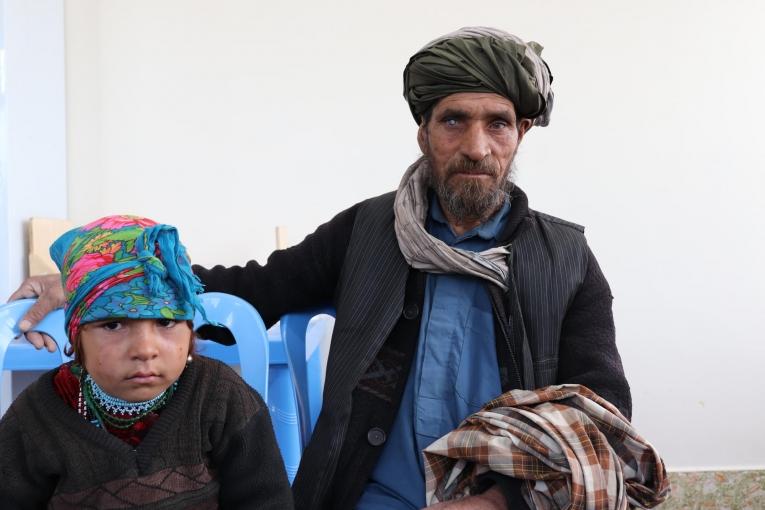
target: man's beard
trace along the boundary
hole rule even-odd
[[[436,175],[431,166],[429,178],[429,185],[435,192],[441,205],[451,217],[458,221],[479,219],[484,220],[497,210],[505,200],[505,184],[512,172],[512,162],[509,168],[501,169],[487,158],[480,161],[473,161],[463,157],[456,160],[448,162],[442,176]],[[492,182],[486,185],[480,179],[469,179],[455,180],[450,178],[459,173],[467,173],[486,174],[492,177]],[[499,178],[501,172],[502,178]]]

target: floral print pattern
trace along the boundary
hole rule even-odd
[[[192,319],[199,304],[196,294],[202,291],[201,283],[191,270],[189,259],[174,227],[157,223],[147,218],[123,215],[105,217],[68,232],[55,241],[51,248],[51,255],[60,269],[66,297],[66,321],[69,338],[74,338],[82,324],[112,318],[142,319],[147,318],[164,318],[172,320],[185,320]]]

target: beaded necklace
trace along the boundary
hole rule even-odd
[[[129,428],[149,414],[163,407],[172,396],[177,388],[178,381],[175,382],[159,395],[149,400],[140,402],[129,402],[106,393],[92,378],[89,374],[85,374],[85,378],[81,378],[80,392],[78,402],[78,413],[95,425],[105,429],[105,424],[118,429],[125,429]]]

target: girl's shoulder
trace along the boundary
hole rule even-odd
[[[13,401],[9,407],[8,412],[12,412],[20,416],[24,416],[30,413],[36,413],[43,409],[46,415],[61,413],[63,402],[54,389],[54,378],[61,367],[57,367],[45,373],[26,387]]]
[[[218,413],[228,414],[233,413],[237,414],[242,413],[246,418],[265,410],[267,413],[267,406],[259,394],[251,387],[229,366],[217,360],[200,355],[195,355],[193,360],[194,368],[194,387],[196,385],[195,398],[203,398],[208,401],[208,407],[215,408]]]
[[[8,441],[15,442],[15,447],[24,448],[36,457],[45,457],[49,450],[62,442],[62,438],[71,436],[73,427],[79,426],[75,410],[69,408],[56,391],[54,387],[54,377],[59,369],[55,368],[43,374],[20,393],[14,400],[0,421],[0,443],[7,445]],[[8,446],[3,446],[1,452]]]
[[[242,386],[250,388],[247,384],[232,367],[216,359],[210,358],[199,354],[195,354],[191,363],[194,366],[196,378],[207,383],[214,382],[223,387],[232,386]]]

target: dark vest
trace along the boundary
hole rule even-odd
[[[409,267],[399,249],[394,229],[393,203],[395,192],[364,201],[359,207],[337,290],[337,312],[326,376],[323,406],[310,443],[304,453],[294,487],[296,509],[353,509],[376,462],[395,417],[416,348],[424,291],[424,274]],[[588,253],[582,227],[528,209],[525,194],[517,187],[512,195],[511,232],[506,229],[503,240],[511,252],[508,262],[513,269],[508,292],[503,292],[496,286],[489,286],[495,319],[495,335],[503,390],[518,388],[530,389],[555,383],[561,326],[568,307],[586,275]]]

